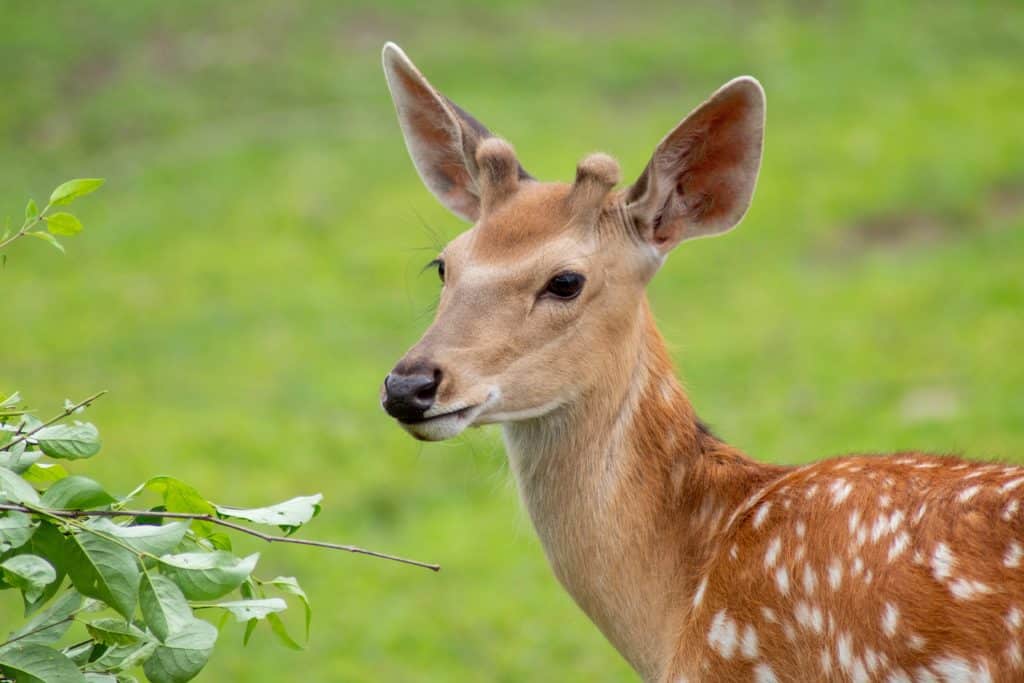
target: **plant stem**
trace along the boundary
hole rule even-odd
[[[183,519],[203,521],[241,532],[271,543],[286,543],[325,548],[370,556],[429,569],[436,572],[440,570],[440,565],[428,563],[361,548],[356,546],[267,534],[208,514],[161,511],[135,510],[44,510],[42,514],[67,519],[93,516],[98,517],[153,517],[171,519]],[[41,513],[37,509],[18,504],[0,504],[0,510],[11,510],[30,513]]]
[[[8,238],[0,242],[0,250],[22,237],[32,228],[44,219],[46,212],[52,207],[48,203],[33,219],[27,219],[19,230]]]
[[[51,425],[71,415],[80,408],[85,407],[89,405],[107,392],[107,390],[101,390],[76,404],[66,408],[63,412],[31,430],[13,439],[9,442],[0,447],[0,451],[9,450],[14,446],[31,438],[34,434]]]

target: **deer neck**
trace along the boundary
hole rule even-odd
[[[511,465],[521,495],[556,576],[574,599],[645,680],[658,680],[672,654],[681,621],[686,617],[699,581],[700,568],[716,547],[715,539],[732,511],[772,474],[772,468],[755,463],[711,435],[698,419],[673,372],[671,362],[645,299],[634,325],[615,351],[604,358],[600,385],[582,393],[574,402],[544,417],[505,425],[505,439]]]

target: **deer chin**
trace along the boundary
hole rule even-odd
[[[499,393],[496,389],[489,392],[485,399],[476,403],[459,402],[448,406],[436,406],[429,411],[422,420],[410,423],[398,421],[400,425],[416,439],[424,441],[440,441],[456,437],[468,427],[476,425],[480,415],[496,401]]]

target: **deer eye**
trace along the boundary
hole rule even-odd
[[[434,259],[428,263],[424,270],[432,268],[435,268],[442,283],[444,283],[445,279],[445,262],[441,259]]]
[[[585,277],[579,273],[568,271],[556,275],[548,282],[544,293],[563,300],[570,300],[576,298],[582,290],[585,281]]]

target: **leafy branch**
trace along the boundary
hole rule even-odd
[[[60,185],[51,193],[50,200],[40,212],[34,200],[30,199],[25,209],[25,216],[21,227],[12,234],[8,229],[0,238],[0,250],[26,235],[45,240],[63,252],[64,248],[54,235],[73,236],[83,229],[82,223],[73,214],[66,212],[49,213],[51,208],[69,203],[79,197],[92,193],[102,185],[105,180],[96,178],[73,179]],[[46,223],[46,230],[32,230],[41,222]]]
[[[102,448],[97,427],[76,417],[107,392],[101,391],[77,402],[65,401],[63,410],[44,421],[36,418],[17,392],[0,399],[0,589],[18,589],[28,622],[0,638],[0,683],[35,679],[49,683],[128,683],[138,669],[153,683],[183,683],[195,677],[206,664],[218,639],[218,628],[197,614],[221,611],[220,626],[230,617],[245,625],[244,645],[261,622],[288,648],[301,649],[279,615],[292,601],[302,604],[307,641],[312,613],[309,599],[294,576],[257,577],[258,553],[236,557],[229,532],[238,532],[271,543],[304,545],[365,555],[438,571],[437,565],[353,546],[294,537],[293,533],[320,513],[321,494],[299,496],[267,507],[239,508],[215,504],[182,480],[167,476],[151,477],[123,496],[110,495],[97,481],[70,471],[74,463],[94,457]],[[50,211],[100,188],[101,179],[77,179],[58,186],[41,212],[30,200],[20,229],[0,235],[0,250],[26,235],[44,239],[63,251],[55,235],[75,235],[83,226],[71,213]],[[249,525],[277,527],[281,534],[256,529]]]
[[[123,517],[165,519],[183,519],[207,522],[249,535],[270,543],[285,543],[323,548],[365,555],[437,571],[441,569],[440,565],[420,561],[362,548],[357,546],[268,534],[218,517],[207,514],[145,510],[129,510],[125,509],[109,510],[47,510],[21,505],[0,503],[0,511],[15,511],[32,514],[44,514],[69,519],[77,519],[85,517]]]

